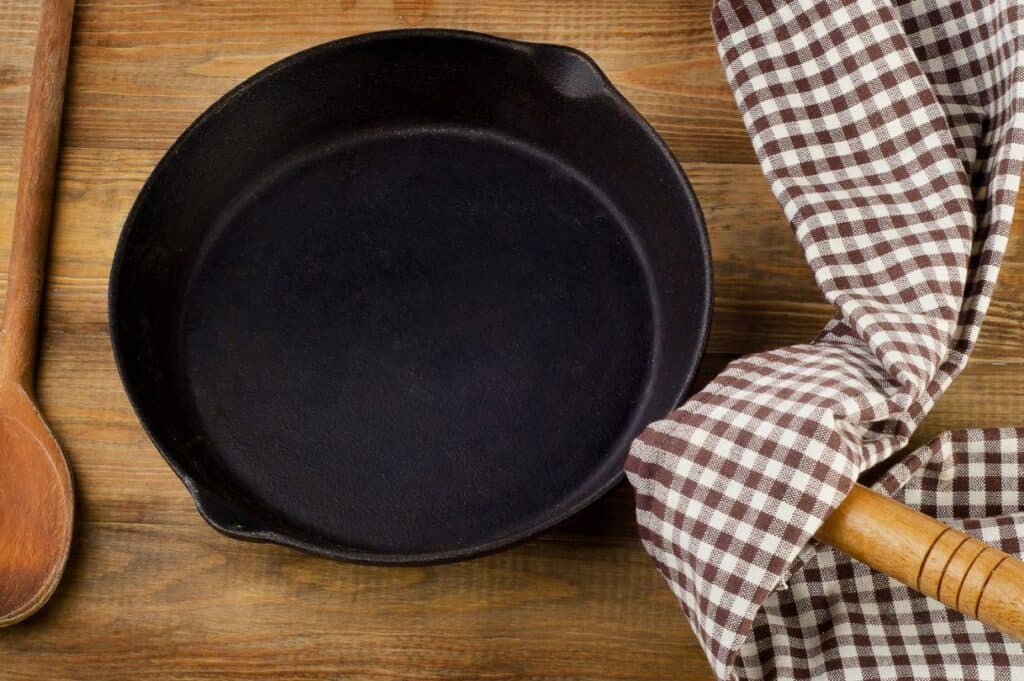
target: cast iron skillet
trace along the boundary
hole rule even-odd
[[[110,324],[118,370],[141,421],[208,521],[230,536],[279,542],[333,558],[384,563],[416,563],[457,559],[499,548],[549,527],[595,500],[619,480],[630,441],[647,423],[672,409],[694,376],[709,326],[711,278],[706,234],[695,197],[667,147],[586,56],[570,48],[514,42],[465,32],[426,30],[371,34],[324,44],[287,58],[252,77],[214,104],[173,145],[142,189],[121,235],[110,279]]]

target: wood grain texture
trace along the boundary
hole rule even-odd
[[[170,143],[208,104],[254,71],[298,49],[356,32],[410,26],[442,26],[486,31],[509,37],[566,43],[587,50],[666,139],[689,173],[708,220],[716,268],[716,314],[702,381],[740,354],[811,339],[831,316],[756,163],[714,50],[707,0],[434,0],[238,1],[90,0],[78,4],[37,387],[41,404],[72,463],[79,492],[77,535],[63,586],[39,616],[0,633],[0,679],[268,678],[283,679],[711,679],[710,671],[671,595],[636,540],[630,491],[622,486],[579,517],[523,546],[473,562],[428,568],[382,569],[333,564],[278,547],[238,542],[219,536],[198,517],[187,494],[144,435],[119,384],[106,332],[106,278],[120,226],[145,177]],[[952,426],[1024,424],[1024,251],[1017,227],[977,355],[916,435],[918,441]],[[0,261],[5,263],[37,15],[36,0],[0,0],[0,159]]]

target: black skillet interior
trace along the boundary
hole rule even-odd
[[[155,169],[130,213],[116,253],[110,283],[111,330],[121,378],[144,425],[211,525],[233,536],[276,541],[335,558],[388,563],[450,560],[495,549],[547,528],[590,503],[619,480],[629,442],[646,423],[670,411],[691,380],[703,349],[710,317],[710,267],[706,235],[697,202],[671,153],[586,56],[569,48],[513,42],[471,33],[430,30],[372,34],[320,45],[267,68],[225,96],[187,130]]]

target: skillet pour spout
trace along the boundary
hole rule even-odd
[[[323,44],[276,63],[236,87],[197,119],[152,172],[127,219],[110,274],[110,325],[118,367],[139,418],[210,524],[233,537],[279,542],[331,558],[378,563],[425,563],[466,558],[518,542],[566,519],[618,483],[629,444],[642,428],[674,407],[692,380],[705,344],[711,311],[711,272],[704,220],[683,172],[663,142],[585,54],[569,48],[529,44],[460,31],[414,30],[370,34]]]

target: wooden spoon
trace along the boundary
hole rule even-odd
[[[0,345],[0,626],[12,625],[38,611],[53,593],[64,569],[71,541],[73,516],[73,489],[67,461],[35,404],[33,386],[39,314],[44,275],[73,10],[73,0],[43,0],[32,76],[8,274],[8,287]]]

